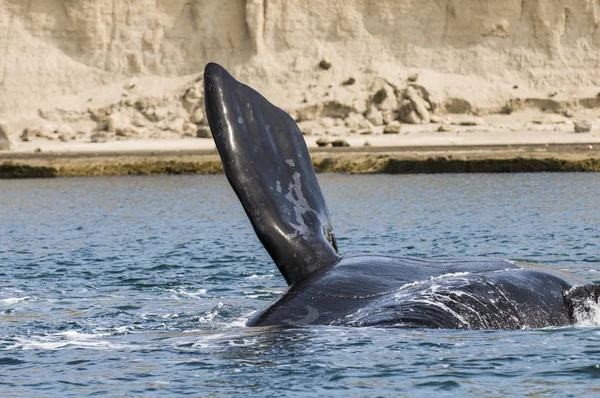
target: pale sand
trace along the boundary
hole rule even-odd
[[[319,137],[334,140],[340,138],[348,142],[351,147],[364,147],[366,141],[373,147],[449,146],[490,145],[556,144],[579,144],[600,145],[600,132],[584,133],[579,134],[560,131],[543,130],[539,131],[524,130],[520,131],[475,131],[466,128],[452,132],[445,132],[427,131],[403,133],[396,135],[352,135],[340,137],[323,137],[307,136],[305,139],[309,148],[317,148],[316,141]],[[32,153],[39,148],[44,153],[84,153],[147,152],[154,151],[158,152],[189,151],[202,151],[215,150],[213,139],[183,138],[156,140],[149,139],[137,140],[111,141],[101,143],[81,142],[67,142],[39,140],[34,142],[22,142],[9,153],[18,154]]]

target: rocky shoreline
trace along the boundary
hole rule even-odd
[[[486,143],[505,142],[504,136],[543,131],[545,142],[598,141],[600,125],[600,52],[600,6],[593,0],[550,4],[541,0],[487,3],[468,0],[441,7],[438,1],[380,0],[375,2],[349,1],[335,6],[317,1],[156,2],[100,0],[92,3],[51,0],[32,4],[9,0],[0,9],[0,18],[8,28],[0,33],[3,55],[0,60],[0,150],[35,153],[63,143],[76,149],[83,144],[124,143],[140,140],[173,140],[206,139],[210,137],[203,108],[203,66],[216,61],[296,119],[310,146],[386,146],[384,137],[408,136],[415,146],[423,133],[438,135],[428,140],[430,145],[465,144],[464,134],[487,133]],[[573,140],[565,135],[587,135]]]
[[[359,174],[459,173],[538,172],[600,172],[600,145],[581,144],[552,144],[492,145],[407,147],[313,148],[311,154],[316,172],[321,173],[329,172]],[[88,153],[40,153],[32,154],[4,153],[0,155],[0,178],[35,178],[92,176],[183,174],[214,174],[223,173],[220,160],[215,150],[174,151],[151,151]]]
[[[311,91],[327,89],[309,83],[303,102],[286,111],[295,119],[304,135],[316,146],[350,146],[348,137],[363,138],[363,145],[370,145],[369,137],[385,135],[401,135],[425,132],[437,132],[440,137],[462,132],[487,131],[501,135],[506,131],[551,131],[565,133],[596,133],[600,124],[600,92],[596,97],[562,99],[553,97],[545,98],[514,98],[498,109],[480,109],[465,98],[437,98],[415,73],[396,84],[381,77],[367,78],[368,90],[361,89],[353,92],[351,86],[358,83],[353,77],[339,83],[340,89],[333,100],[327,92],[316,95]],[[42,150],[45,145],[57,142],[76,144],[152,140],[203,138],[211,138],[204,111],[203,86],[202,74],[183,78],[141,77],[129,79],[124,83],[61,99],[39,108],[35,116],[0,121],[0,150],[16,149],[35,142],[35,150]]]

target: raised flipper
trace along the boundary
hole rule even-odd
[[[282,110],[272,104],[256,91],[234,79],[225,69],[215,63],[210,63],[205,67],[204,76],[205,104],[208,121],[228,179],[241,202],[260,240],[276,264],[289,286],[299,281],[320,268],[336,263],[339,259],[328,210],[313,169],[311,160],[303,136],[293,119]]]

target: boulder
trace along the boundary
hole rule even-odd
[[[147,119],[140,113],[138,112],[133,112],[133,117],[132,115],[131,121],[132,125],[138,127],[146,127],[148,123]]]
[[[328,117],[322,117],[319,121],[320,126],[326,129],[335,126],[336,123],[334,118]]]
[[[25,142],[30,142],[35,140],[35,138],[40,137],[43,135],[40,128],[25,128],[20,136],[20,139]]]
[[[202,126],[198,128],[196,132],[196,137],[199,138],[211,138],[212,136],[211,132],[209,127],[203,126]]]
[[[400,105],[399,114],[402,121],[413,124],[426,124],[430,123],[430,117],[429,110],[431,109],[431,105],[420,95],[419,91],[412,86],[409,86],[404,89],[402,95],[403,100]]]
[[[132,125],[129,119],[126,115],[119,113],[114,113],[109,115],[107,119],[106,130],[111,133],[115,133],[119,130],[123,130],[128,128]]]
[[[400,104],[398,110],[398,116],[401,121],[405,123],[414,124],[421,124],[421,120],[415,110],[413,105],[411,101],[407,99],[403,99]]]
[[[433,123],[442,123],[442,118],[440,116],[431,114],[430,117],[430,122]]]
[[[184,96],[184,101],[189,104],[192,105],[196,105],[200,103],[202,99],[202,95],[200,90],[199,90],[194,86],[187,90],[187,91]]]
[[[318,65],[321,69],[325,70],[329,70],[332,66],[332,63],[324,59],[320,61]]]
[[[192,137],[196,136],[197,138],[197,133],[198,127],[196,124],[187,122],[183,124],[183,133],[185,136]]]
[[[118,137],[122,137],[129,138],[138,137],[140,134],[139,130],[136,127],[132,126],[126,126],[128,127],[121,128],[117,128],[114,134]]]
[[[186,125],[186,121],[182,118],[179,117],[165,122],[164,124],[165,130],[169,130],[176,133],[183,133],[184,127],[185,123]]]
[[[381,112],[373,105],[371,105],[368,110],[365,116],[365,117],[372,125],[376,126],[383,125],[383,116]]]
[[[579,133],[581,133],[590,132],[592,128],[592,122],[588,121],[581,120],[574,123],[574,132]]]
[[[10,136],[9,132],[9,128],[7,124],[1,121],[0,122],[0,150],[8,150],[12,149],[12,144],[9,137]]]
[[[349,147],[350,145],[348,142],[342,139],[337,139],[333,141],[332,140],[331,145],[334,147]]]
[[[189,120],[193,123],[198,125],[202,124],[205,120],[205,112],[203,108],[204,107],[197,107],[191,112]]]
[[[407,79],[410,82],[414,82],[418,80],[419,74],[417,73],[412,73],[414,74],[409,75]]]
[[[368,120],[364,119],[360,121],[359,126],[358,126],[360,130],[368,130],[370,135],[371,134],[374,133],[374,127],[372,123]]]
[[[55,132],[58,136],[58,138],[62,141],[67,141],[73,138],[74,136],[74,131],[69,125],[63,124],[57,127]]]
[[[107,140],[108,138],[106,133],[104,132],[97,132],[90,137],[92,143],[100,143],[107,142]]]
[[[328,139],[322,138],[320,138],[316,140],[316,144],[320,147],[324,147],[330,144],[330,141]]]
[[[39,127],[35,127],[25,128],[20,136],[21,141],[29,142],[33,141],[37,138],[42,138],[46,139],[51,140],[58,138],[57,133],[58,126],[54,124],[49,124]]]
[[[164,107],[160,107],[158,108],[154,108],[154,116],[158,122],[159,121],[164,120],[169,114],[169,110]]]
[[[385,126],[385,127],[383,131],[383,134],[400,134],[401,130],[401,126],[400,122],[396,121],[394,121]]]
[[[385,81],[380,81],[372,88],[375,92],[370,99],[371,104],[375,106],[380,112],[382,116],[382,122],[387,124],[394,120],[395,120],[398,103],[394,88]]]
[[[344,121],[346,127],[347,127],[352,130],[356,130],[359,129],[361,122],[365,121],[364,117],[362,115],[353,112],[348,115]]]

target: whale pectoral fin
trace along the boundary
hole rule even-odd
[[[292,118],[282,110],[272,104],[256,91],[234,79],[225,69],[211,62],[204,69],[205,104],[208,121],[227,177],[247,213],[257,235],[289,285],[304,279],[309,274],[338,260],[337,249],[326,204],[314,172],[306,144],[298,127]]]

